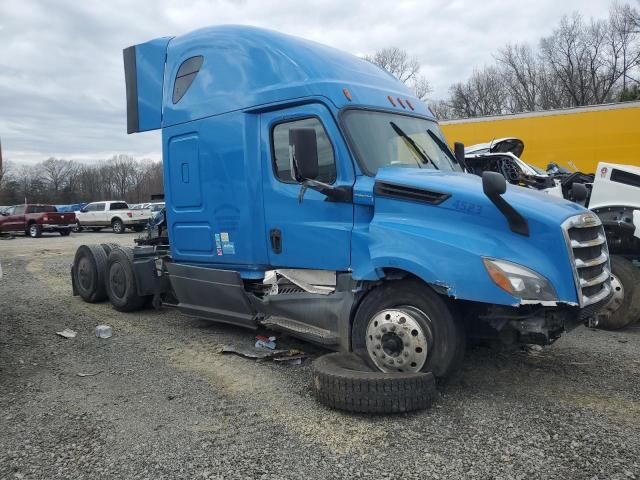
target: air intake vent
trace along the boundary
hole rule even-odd
[[[441,203],[450,198],[451,194],[430,191],[419,188],[393,184],[385,182],[376,182],[374,192],[378,196],[407,200],[436,205]]]
[[[624,171],[617,169],[613,169],[610,177],[612,182],[616,182],[621,183],[632,186],[640,187],[640,175],[634,174],[630,172]]]

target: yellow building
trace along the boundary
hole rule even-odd
[[[494,139],[506,137],[516,137],[522,139],[525,146],[522,158],[529,163],[544,168],[551,162],[567,167],[571,161],[583,173],[594,173],[598,162],[603,161],[640,166],[640,102],[630,102],[539,112],[468,119],[441,122],[441,126],[449,142],[461,141],[467,146],[480,143],[486,143]]]

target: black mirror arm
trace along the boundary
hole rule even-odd
[[[304,194],[308,188],[310,188],[319,192],[326,196],[326,201],[333,202],[349,203],[352,202],[353,196],[353,189],[348,186],[338,186],[336,187],[316,180],[309,179],[302,181],[298,199],[300,204],[304,198]]]

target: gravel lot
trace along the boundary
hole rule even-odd
[[[134,478],[139,479],[182,478],[349,478],[371,476],[378,478],[496,478],[620,479],[640,477],[640,327],[615,333],[579,328],[542,352],[497,353],[480,347],[469,351],[461,375],[444,388],[433,410],[418,413],[378,417],[342,414],[317,404],[310,391],[310,362],[297,366],[263,363],[215,353],[221,344],[252,345],[255,333],[186,317],[170,309],[124,314],[112,310],[108,303],[89,305],[72,296],[68,270],[77,244],[106,242],[133,243],[134,234],[82,233],[66,238],[54,236],[0,240],[0,257],[5,275],[0,282],[0,478]],[[95,337],[92,330],[101,322],[113,326],[114,337],[104,340]],[[67,327],[79,331],[75,339],[63,339],[54,333]],[[289,339],[288,343],[318,353],[310,346]]]

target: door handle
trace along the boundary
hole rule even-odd
[[[271,229],[270,234],[271,246],[274,253],[278,254],[282,252],[282,238],[281,231],[278,229]]]

